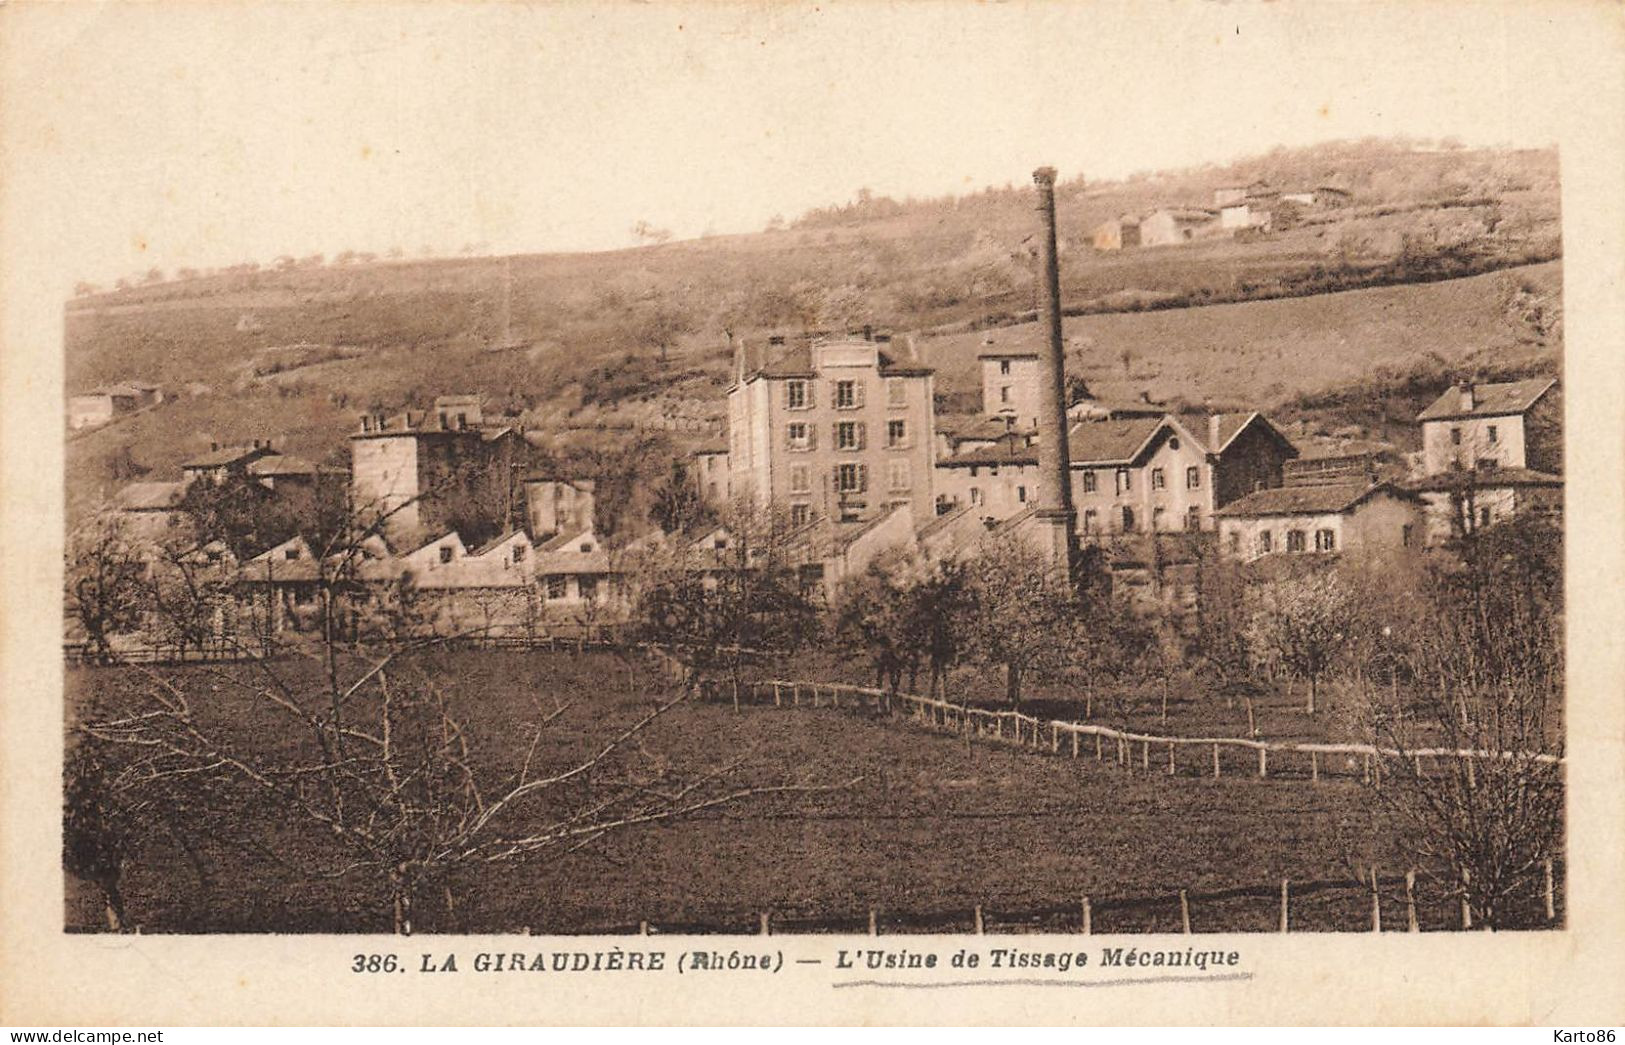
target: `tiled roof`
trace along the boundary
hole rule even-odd
[[[1133,459],[1166,422],[1166,418],[1158,416],[1113,420],[1083,421],[1072,424],[1068,434],[1068,448],[1072,465],[1125,463]]]
[[[1471,385],[1473,404],[1470,408],[1463,408],[1462,391],[1459,386],[1450,387],[1418,415],[1419,422],[1464,417],[1500,416],[1524,413],[1557,382],[1551,378],[1539,378],[1513,382]]]
[[[1563,485],[1563,477],[1525,468],[1495,468],[1487,469],[1451,471],[1425,477],[1407,484],[1408,489],[1419,492],[1442,492],[1469,488],[1487,489],[1536,486],[1559,487]]]
[[[177,507],[183,499],[188,484],[182,482],[149,482],[132,482],[118,490],[114,497],[114,506],[118,509],[127,511],[150,510],[163,510]]]
[[[272,454],[250,462],[247,469],[250,476],[314,475],[317,471],[316,467],[300,458],[286,455]]]
[[[1387,484],[1359,482],[1296,487],[1284,487],[1256,491],[1220,509],[1216,514],[1225,517],[1243,517],[1339,513],[1347,511],[1379,491],[1405,497],[1410,495]]]
[[[511,529],[480,546],[467,552],[468,557],[477,557],[488,553],[503,545],[515,536],[523,532],[516,529]]]
[[[1029,465],[1038,463],[1038,448],[1027,444],[1025,440],[1018,435],[1013,437],[1002,437],[991,446],[979,446],[937,461],[938,467],[962,467],[992,465]]]
[[[246,446],[235,446],[233,447],[223,447],[198,456],[183,463],[182,468],[211,468],[233,464],[243,460],[271,455],[269,448]]]

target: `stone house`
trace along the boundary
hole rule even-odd
[[[771,340],[764,355],[741,343],[736,355],[734,385],[728,390],[729,486],[734,496],[748,497],[756,506],[781,505],[797,527],[820,517],[851,523],[880,516],[900,504],[909,504],[917,516],[929,516],[933,503],[933,372],[895,349],[887,336],[868,334],[815,339],[790,347],[780,338]]]
[[[1217,510],[1220,553],[1227,558],[1248,561],[1275,554],[1388,553],[1421,546],[1423,538],[1420,497],[1387,483],[1362,482],[1284,487],[1260,490]]]

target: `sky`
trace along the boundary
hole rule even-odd
[[[37,259],[51,288],[139,273],[350,250],[454,253],[470,243],[498,253],[619,248],[633,244],[631,227],[644,220],[682,237],[760,229],[771,217],[849,200],[860,186],[901,199],[1025,182],[1040,163],[1092,179],[1228,159],[1286,145],[1369,136],[1455,137],[1470,144],[1546,145],[1552,140],[1548,114],[1527,102],[1560,87],[1566,71],[1553,54],[1532,47],[1558,5],[1167,3],[1157,4],[760,4],[697,7],[599,4],[145,5],[58,8],[24,3],[7,14],[31,46],[6,51],[7,126],[11,199],[47,234]]]

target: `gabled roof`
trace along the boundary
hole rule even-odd
[[[1419,422],[1433,421],[1457,418],[1517,415],[1527,411],[1556,384],[1556,378],[1538,378],[1521,381],[1471,385],[1472,407],[1463,408],[1461,386],[1451,386],[1417,416]]]
[[[1209,453],[1223,454],[1236,439],[1240,435],[1256,422],[1286,446],[1297,449],[1285,435],[1261,413],[1256,411],[1222,412],[1211,416],[1217,419],[1217,441],[1213,439],[1212,422],[1205,418],[1193,424],[1189,429]]]
[[[122,511],[167,510],[177,508],[184,498],[187,484],[183,482],[147,482],[131,482],[118,490],[114,496],[113,506]]]
[[[1484,490],[1511,487],[1562,487],[1563,477],[1525,468],[1491,468],[1484,469],[1448,471],[1425,477],[1406,484],[1407,489],[1418,492],[1447,492],[1472,488]]]
[[[1414,499],[1414,495],[1384,482],[1374,483],[1359,482],[1296,487],[1282,487],[1256,491],[1218,510],[1215,514],[1222,517],[1250,517],[1330,514],[1348,512],[1380,491],[1404,499]]]
[[[507,531],[475,549],[466,551],[468,557],[478,557],[489,553],[504,545],[516,537],[524,538],[528,543],[528,539],[522,530],[516,528]]]
[[[453,529],[439,534],[431,539],[422,542],[402,554],[403,558],[420,552],[448,538],[455,540],[459,546],[463,545],[460,535]]]
[[[1176,423],[1169,416],[1128,418],[1120,420],[1090,420],[1073,423],[1068,433],[1068,447],[1071,465],[1127,464],[1138,456],[1148,445],[1162,427]]]

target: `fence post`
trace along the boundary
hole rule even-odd
[[[781,684],[777,681],[773,681],[774,703],[775,707],[782,706],[782,701]]]
[[[1318,769],[1318,753],[1311,750],[1310,755],[1311,783],[1318,783],[1319,776]]]
[[[1415,884],[1415,870],[1407,871],[1405,879],[1405,890],[1407,914],[1407,930],[1412,933],[1419,932],[1419,924],[1414,890]]]
[[[1268,749],[1265,747],[1260,747],[1258,751],[1258,774],[1260,778],[1265,778],[1268,774],[1267,761]]]
[[[639,924],[639,936],[649,936],[649,922],[646,920],[641,920]]]
[[[1175,745],[1170,741],[1167,746],[1167,773],[1170,777],[1176,775],[1175,750]]]
[[[1182,928],[1183,934],[1189,934],[1192,932],[1188,898],[1186,890],[1180,889],[1179,894]]]
[[[974,907],[974,931],[976,935],[984,935],[984,919],[982,906],[979,904]]]
[[[1148,771],[1149,769],[1149,741],[1142,741],[1142,769]]]
[[[1249,736],[1256,738],[1258,735],[1255,718],[1253,700],[1249,697],[1245,699],[1245,703],[1248,721]]]
[[[1094,733],[1095,745],[1095,757],[1097,762],[1101,762],[1103,758],[1102,745],[1102,738],[1100,732]]]
[[[1543,861],[1544,885],[1545,915],[1548,922],[1555,921],[1555,899],[1553,859],[1548,858]]]
[[[1078,731],[1073,730],[1071,736],[1072,741],[1071,748],[1071,755],[1073,759],[1079,758],[1080,736]]]
[[[1467,779],[1469,788],[1476,788],[1476,781],[1475,762],[1473,757],[1470,755],[1465,758],[1466,764]]]
[[[873,937],[878,935],[878,930],[877,913],[875,908],[871,907],[868,912],[868,934]]]
[[[1221,774],[1219,745],[1216,742],[1212,747],[1213,776],[1217,780]]]
[[[1472,927],[1471,909],[1467,891],[1470,884],[1470,871],[1464,867],[1461,872],[1462,892],[1460,906],[1462,929],[1468,929]]]
[[[1371,784],[1371,768],[1372,764],[1371,755],[1368,753],[1363,756],[1362,784]]]
[[[770,913],[765,911],[760,913],[759,922],[759,934],[764,936],[771,935],[770,922]]]
[[[1085,935],[1092,935],[1092,912],[1090,900],[1088,896],[1083,896],[1081,903],[1081,933]]]
[[[1052,721],[1051,726],[1051,754],[1058,753],[1059,749],[1059,725]]]
[[[1282,934],[1289,932],[1289,881],[1286,877],[1281,880],[1280,895],[1279,930]]]
[[[1372,782],[1373,786],[1376,790],[1380,790],[1382,778],[1381,775],[1381,762],[1380,757],[1374,757],[1372,761]]]
[[[1370,884],[1371,888],[1372,908],[1371,913],[1372,931],[1378,933],[1382,932],[1378,869],[1374,865],[1371,870]]]

